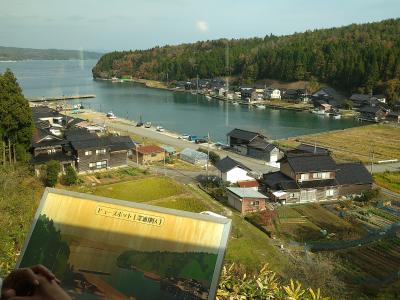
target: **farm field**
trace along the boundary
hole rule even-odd
[[[305,205],[288,206],[280,207],[278,210],[278,217],[275,223],[275,234],[289,240],[294,240],[300,242],[316,241],[317,240],[326,239],[321,230],[326,230],[326,234],[333,240],[340,239],[351,239],[359,237],[363,235],[365,231],[359,227],[352,224],[332,213],[323,207],[317,204],[303,204]]]
[[[392,238],[384,238],[374,243],[363,246],[335,252],[342,260],[341,271],[349,284],[363,285],[377,285],[389,282],[394,280],[397,278],[400,264],[400,236],[396,236]]]
[[[175,196],[184,193],[184,188],[174,181],[168,178],[164,177],[151,176],[151,177],[142,178],[110,184],[94,186],[95,187],[85,187],[77,190],[83,192],[90,193],[101,196],[138,202],[147,202],[153,200]]]
[[[289,148],[298,146],[302,142],[312,144],[316,143],[319,146],[327,148],[331,150],[334,158],[338,161],[361,161],[366,163],[371,161],[370,153],[373,147],[374,155],[374,161],[377,162],[381,160],[396,159],[400,159],[400,128],[383,125],[370,125],[317,134],[306,135],[277,141],[278,145]],[[371,136],[375,137],[371,141]]]
[[[384,173],[380,173],[374,174],[374,180],[376,184],[382,187],[397,193],[400,193],[400,172],[382,172]]]

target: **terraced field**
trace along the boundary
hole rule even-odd
[[[400,263],[400,238],[398,236],[391,238],[385,238],[375,243],[342,251],[334,252],[342,258],[344,268],[343,273],[351,283],[358,284],[376,284],[389,282],[396,279],[398,275]]]
[[[326,230],[327,234],[331,234],[331,239],[354,238],[361,237],[365,232],[363,229],[350,223],[334,214],[318,204],[307,204],[301,205],[280,207],[278,210],[278,217],[275,223],[275,234],[289,240],[294,240],[300,242],[314,241],[318,240],[325,239],[322,230]]]

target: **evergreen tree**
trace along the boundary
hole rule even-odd
[[[26,152],[30,144],[33,129],[32,114],[28,101],[24,97],[15,77],[11,70],[7,69],[0,77],[0,134],[1,138],[6,144],[10,143],[15,147],[15,151],[18,156],[17,158],[23,160],[26,156]]]

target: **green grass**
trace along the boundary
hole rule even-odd
[[[296,211],[293,207],[289,206],[281,206],[283,207],[279,207],[277,211],[278,213],[278,217],[281,219],[294,218],[298,218],[302,216],[300,213]]]
[[[183,193],[184,189],[181,185],[170,179],[165,177],[149,177],[140,179],[99,186],[91,187],[86,191],[96,195],[118,199],[139,202],[144,202],[178,195]]]
[[[386,172],[374,174],[374,179],[376,184],[394,192],[399,193],[400,193],[400,171],[398,172]]]
[[[190,197],[184,196],[182,197],[178,197],[173,199],[169,199],[158,201],[150,204],[153,204],[162,207],[181,210],[198,213],[204,211],[210,210],[210,206],[206,203],[200,199],[196,197]]]

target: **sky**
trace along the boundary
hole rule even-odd
[[[144,0],[62,0],[0,0],[0,46],[39,48],[76,49],[109,51],[114,50],[147,49],[158,45],[175,44],[221,38],[233,38],[262,37],[268,34],[283,35],[308,30],[346,25],[353,23],[362,23],[400,17],[400,0],[281,0],[277,1],[263,0]]]

